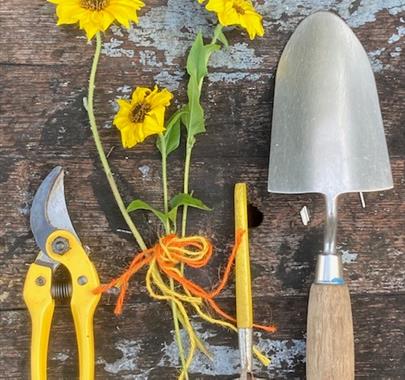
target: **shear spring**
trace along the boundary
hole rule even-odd
[[[61,300],[66,299],[71,297],[72,293],[72,286],[70,282],[63,282],[59,283],[52,284],[51,291],[53,298]]]

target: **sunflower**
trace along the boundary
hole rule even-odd
[[[250,39],[254,39],[256,35],[261,36],[265,35],[262,23],[262,17],[255,9],[251,1],[249,0],[209,0],[206,5],[206,9],[214,12],[217,14],[220,24],[224,26],[229,26],[238,25],[246,29],[249,35]]]
[[[148,136],[161,133],[165,130],[164,125],[164,116],[166,108],[174,96],[166,89],[159,91],[156,85],[153,90],[141,87],[136,88],[130,101],[123,99],[118,100],[119,109],[113,121],[114,125],[120,130],[123,148],[130,148],[143,141]]]
[[[121,24],[128,28],[131,21],[138,23],[138,18],[136,12],[145,5],[141,0],[47,0],[50,2],[56,4],[56,12],[58,19],[57,25],[68,24],[74,24],[79,23],[79,28],[84,29],[89,40],[92,39],[97,32],[104,31],[116,20]]]

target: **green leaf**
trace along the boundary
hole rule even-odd
[[[167,221],[167,216],[163,213],[157,210],[144,201],[138,199],[133,201],[128,205],[127,210],[129,212],[135,211],[138,210],[144,210],[151,211],[154,215],[160,219],[164,225]]]
[[[207,206],[199,199],[194,197],[189,194],[179,193],[171,199],[170,204],[171,209],[167,215],[170,220],[175,224],[177,217],[178,207],[183,206],[187,206],[196,208],[208,211],[212,210]]]
[[[200,95],[198,85],[194,79],[190,78],[188,85],[188,92],[189,104],[188,102],[189,111],[185,118],[187,130],[189,135],[192,136],[202,133],[206,132],[205,126],[205,122],[204,111],[200,103]]]
[[[187,112],[185,106],[174,113],[167,123],[166,129],[165,133],[156,140],[156,145],[160,152],[166,157],[171,153],[178,148],[180,140],[180,129],[181,119],[183,115]]]
[[[208,73],[208,62],[210,57],[213,52],[220,49],[220,46],[216,44],[210,44],[204,45],[202,34],[198,33],[189,53],[187,60],[187,71],[190,76],[187,89],[187,93],[189,102],[187,106],[188,112],[182,119],[188,130],[188,135],[192,137],[197,134],[205,132],[204,112],[200,102],[201,90],[204,78]]]
[[[168,213],[167,215],[171,222],[172,221],[176,226],[176,224],[177,217],[178,207],[171,209]]]
[[[223,26],[220,24],[218,24],[215,29],[214,32],[214,38],[215,40],[219,40],[225,47],[229,47],[229,44],[227,39],[224,33],[223,32]]]
[[[173,208],[181,206],[188,206],[201,209],[208,211],[212,210],[207,206],[199,199],[194,197],[189,194],[183,193],[179,193],[171,199],[170,204],[171,208]]]
[[[198,83],[208,74],[208,61],[210,57],[213,52],[220,49],[220,46],[216,44],[210,44],[204,45],[202,34],[198,33],[189,53],[187,61],[187,71],[190,76],[195,78]]]

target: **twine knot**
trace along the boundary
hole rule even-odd
[[[194,352],[197,347],[209,357],[211,356],[195,333],[190,321],[185,304],[191,306],[201,318],[210,323],[220,325],[237,332],[236,319],[224,311],[213,298],[219,295],[227,284],[238,249],[245,231],[238,229],[235,239],[235,243],[219,282],[210,292],[206,290],[194,282],[186,278],[180,268],[184,265],[193,268],[200,268],[205,266],[211,258],[213,251],[213,246],[207,238],[200,236],[179,237],[175,234],[171,234],[161,237],[154,246],[138,253],[134,258],[126,271],[120,276],[107,284],[95,289],[95,293],[102,293],[114,287],[120,287],[120,292],[114,311],[116,315],[121,314],[125,297],[131,277],[143,267],[148,266],[146,277],[146,286],[150,296],[157,300],[163,300],[175,303],[180,314],[179,319],[186,330],[190,341],[190,348],[186,368],[190,365]],[[275,332],[277,328],[273,325],[268,326],[255,324],[252,326],[268,332]],[[214,318],[204,306],[209,306],[222,318]],[[266,358],[254,347],[254,352],[264,364]],[[184,377],[185,370],[183,369],[180,379]]]

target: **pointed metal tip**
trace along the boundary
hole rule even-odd
[[[346,23],[339,15],[335,13],[330,11],[320,10],[306,17],[303,21],[304,22],[316,22],[318,21],[323,22],[326,20],[330,22],[337,22],[342,23],[350,29],[348,25]]]
[[[34,197],[31,209],[30,218],[30,225],[36,242],[42,252],[46,252],[45,248],[47,237],[55,230],[60,229],[64,229],[69,231],[76,235],[67,210],[64,194],[64,187],[63,183],[64,173],[61,166],[57,166],[48,174],[39,187]]]

